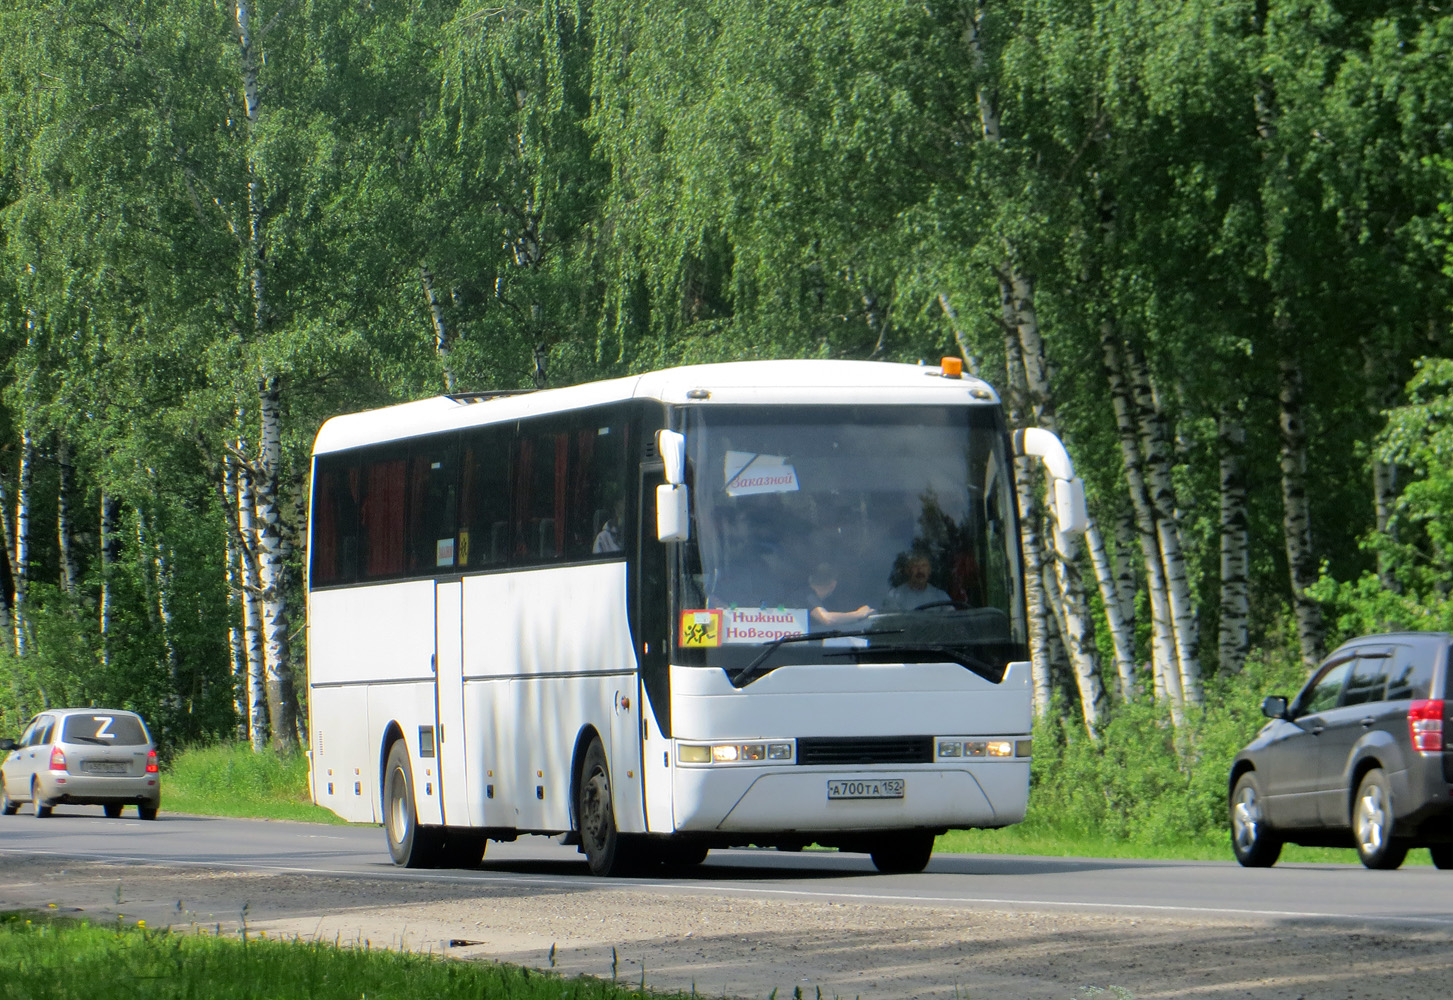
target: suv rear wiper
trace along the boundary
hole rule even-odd
[[[878,645],[862,648],[830,652],[823,654],[829,656],[881,656],[888,654],[923,652],[942,655],[946,659],[994,683],[1002,681],[1005,671],[1004,666],[997,667],[954,646],[932,643],[905,643],[901,644]]]
[[[866,629],[862,630],[832,630],[786,635],[773,640],[765,645],[757,656],[730,680],[734,687],[742,688],[770,670],[762,669],[765,662],[780,646],[790,643],[837,638],[851,638],[897,634],[901,633],[903,629]]]

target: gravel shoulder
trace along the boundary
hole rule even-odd
[[[336,941],[345,945],[410,949],[464,960],[508,962],[543,969],[564,973],[611,977],[613,947],[616,977],[629,985],[726,997],[788,997],[799,986],[805,996],[872,1000],[1013,998],[1066,1000],[1080,995],[1081,987],[1124,987],[1137,998],[1350,998],[1386,1000],[1445,995],[1453,976],[1453,944],[1444,932],[1279,922],[1202,922],[1032,911],[963,911],[889,903],[831,903],[652,892],[583,881],[581,888],[500,887],[444,881],[420,883],[69,860],[38,856],[0,855],[0,910],[31,909],[91,919],[210,930]]]

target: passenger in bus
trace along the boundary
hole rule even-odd
[[[889,589],[883,603],[886,611],[910,611],[929,605],[938,605],[944,608],[950,607],[953,602],[948,594],[930,583],[932,565],[929,557],[922,553],[911,553],[901,560],[903,581]]]
[[[819,563],[809,576],[806,599],[809,612],[809,630],[834,629],[857,624],[876,612],[873,608],[865,604],[853,610],[832,610],[828,605],[835,605],[834,594],[838,585],[838,573],[830,563]]]
[[[623,534],[621,526],[624,518],[624,501],[618,498],[611,512],[601,525],[594,539],[592,550],[593,554],[604,554],[620,552],[623,546],[622,542]]]

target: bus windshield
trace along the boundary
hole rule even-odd
[[[808,663],[955,662],[997,683],[1009,662],[1028,658],[1011,475],[1000,411],[994,407],[853,405],[690,407],[685,418],[694,518],[690,542],[679,546],[675,601],[679,617],[674,663],[723,668],[740,687],[783,665]]]

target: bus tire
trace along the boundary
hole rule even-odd
[[[435,831],[423,828],[418,822],[409,756],[404,742],[400,739],[390,747],[384,774],[383,790],[384,824],[390,855],[396,865],[408,868],[425,868],[435,866],[438,860],[439,837]]]
[[[870,850],[870,857],[876,869],[883,874],[909,874],[922,872],[930,859],[936,837],[932,832],[920,831],[905,831],[888,835],[875,843]]]
[[[480,865],[486,852],[487,838],[480,832],[464,828],[447,828],[439,855],[441,867],[450,868],[472,869]]]
[[[590,872],[595,875],[611,877],[627,874],[631,868],[632,852],[628,839],[619,834],[614,817],[609,767],[603,747],[598,739],[593,739],[585,753],[576,793],[576,816],[581,850],[585,855]]]

